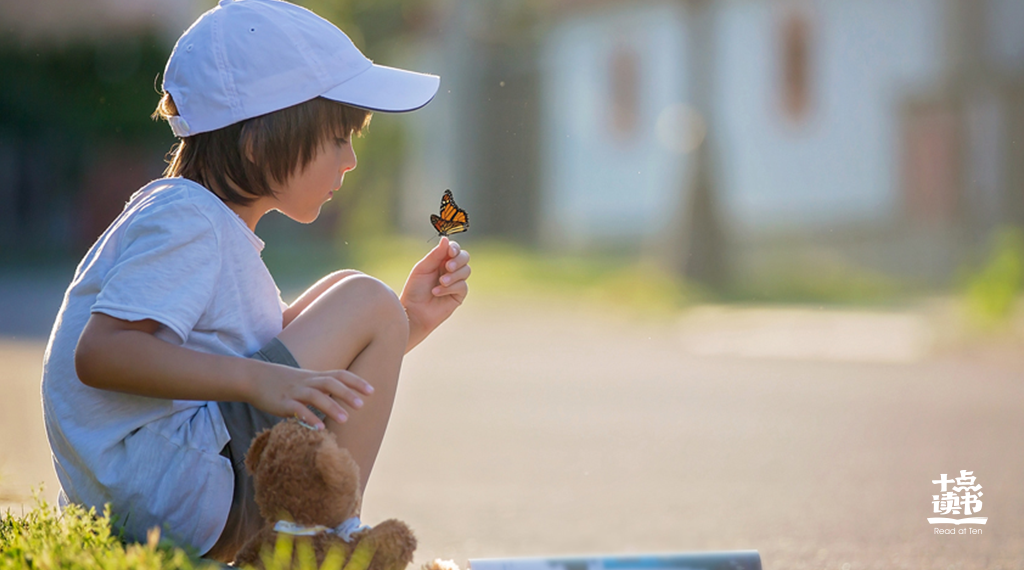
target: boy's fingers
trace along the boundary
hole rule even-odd
[[[324,383],[321,389],[336,401],[341,400],[353,408],[357,409],[363,406],[363,401],[356,391],[333,378],[326,378]]]
[[[336,370],[327,374],[348,387],[356,390],[366,395],[371,395],[374,391],[373,386],[368,382],[352,372],[345,370]]]
[[[456,271],[444,275],[438,280],[443,287],[447,287],[457,282],[467,280],[471,273],[471,269],[469,265],[464,265]]]
[[[435,287],[432,292],[437,297],[455,295],[461,295],[464,297],[468,292],[468,285],[464,279],[448,287]]]
[[[319,390],[315,390],[310,402],[309,403],[327,416],[339,423],[343,423],[348,420],[349,415],[347,411],[335,400],[329,395]]]
[[[449,260],[445,265],[446,269],[450,271],[454,271],[461,266],[464,266],[468,264],[470,259],[469,253],[463,250]]]
[[[322,430],[326,427],[321,420],[305,405],[300,402],[294,401],[292,408],[293,411],[292,416],[305,423],[314,427],[318,430]]]

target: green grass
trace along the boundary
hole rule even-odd
[[[472,296],[483,301],[523,298],[558,302],[566,305],[620,309],[640,315],[656,315],[672,313],[708,296],[706,292],[650,262],[614,256],[580,256],[548,254],[497,241],[482,241],[465,246],[471,254],[472,275],[469,281]],[[425,243],[420,240],[396,237],[384,237],[363,244],[353,252],[355,267],[379,278],[399,292],[412,265],[429,252],[436,242]]]
[[[733,285],[723,291],[712,291],[671,272],[652,260],[621,254],[556,254],[493,240],[474,241],[471,237],[464,242],[471,255],[472,276],[469,282],[473,302],[503,301],[515,298],[553,302],[573,308],[615,310],[640,316],[671,315],[697,303],[710,301],[732,303],[808,303],[838,306],[876,306],[893,304],[913,296],[914,292],[905,283],[876,271],[831,259],[772,264],[771,269],[748,273],[735,279]],[[412,265],[432,248],[437,242],[393,235],[363,236],[352,241],[313,246],[306,244],[272,250],[269,244],[264,258],[288,299],[330,271],[347,267],[361,270],[383,280],[399,292]]]
[[[737,280],[723,296],[723,300],[736,303],[805,304],[854,307],[861,306],[883,306],[899,302],[912,296],[915,291],[906,283],[878,271],[830,260],[818,260],[813,262],[778,262],[767,269]]]
[[[150,530],[146,544],[125,544],[114,531],[109,509],[101,515],[71,504],[61,512],[37,499],[37,506],[25,515],[17,517],[8,512],[0,515],[0,570],[223,570],[230,567],[196,557],[160,537],[159,529]],[[341,570],[346,554],[340,549],[332,548],[318,567],[309,538],[294,540],[290,536],[282,533],[274,547],[265,549],[262,558],[266,570]],[[352,559],[359,557],[361,549],[357,549]]]
[[[37,499],[37,506],[23,516],[16,516],[9,512],[0,515],[0,570],[54,570],[58,569],[79,570],[216,570],[219,565],[192,557],[185,551],[161,539],[158,530],[151,531],[146,544],[125,544],[112,529],[109,511],[99,515],[93,510],[87,510],[71,505],[62,512]]]
[[[1004,228],[994,234],[985,263],[965,278],[964,294],[967,306],[976,324],[984,328],[999,328],[1006,325],[1014,314],[1018,297],[1024,287],[1024,232],[1015,228]]]

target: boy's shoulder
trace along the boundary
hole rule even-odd
[[[219,242],[227,235],[232,243],[249,243],[261,250],[264,244],[236,213],[215,194],[200,184],[184,178],[174,177],[155,180],[144,186],[131,196],[122,215],[123,221],[129,227],[136,226],[138,232],[161,231],[213,233]]]
[[[176,177],[174,178],[163,178],[152,181],[135,192],[130,198],[127,205],[129,209],[152,209],[177,208],[192,205],[203,207],[220,204],[220,200],[210,191],[204,187],[188,179]]]
[[[133,194],[126,205],[125,210],[129,217],[137,219],[164,219],[170,222],[185,222],[191,219],[203,220],[217,227],[231,222],[237,215],[214,194],[203,186],[184,178],[165,178],[155,180],[144,186]]]

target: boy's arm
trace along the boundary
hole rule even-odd
[[[314,426],[323,427],[323,423],[306,406],[311,405],[340,422],[346,421],[349,413],[339,402],[353,409],[361,407],[360,395],[369,395],[373,390],[366,381],[345,370],[316,372],[244,358],[203,353],[168,343],[153,335],[160,325],[154,320],[126,321],[100,313],[93,313],[80,338],[75,353],[75,366],[79,379],[90,387],[164,399],[247,402],[259,409],[281,417],[296,416]]]

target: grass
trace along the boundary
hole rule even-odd
[[[1024,286],[1024,232],[1018,229],[1005,228],[994,234],[985,263],[965,278],[964,295],[970,313],[976,325],[988,329],[996,329],[1005,326],[1014,314],[1018,297]]]
[[[835,259],[816,259],[800,263],[779,261],[767,269],[735,277],[733,285],[722,291],[713,291],[688,280],[650,259],[622,254],[556,254],[494,240],[474,241],[471,237],[462,241],[472,253],[473,272],[470,282],[474,302],[520,298],[550,300],[576,307],[619,310],[638,315],[667,315],[701,302],[834,305],[839,306],[870,306],[889,305],[912,297],[914,292],[904,283],[880,272]],[[265,259],[279,282],[308,285],[327,272],[346,266],[354,267],[380,278],[399,292],[409,270],[436,242],[393,235],[382,235],[318,248],[310,248]],[[302,266],[304,274],[299,280],[280,276]]]
[[[773,263],[770,270],[748,271],[734,277],[732,285],[721,291],[713,291],[683,277],[651,259],[621,254],[598,254],[576,255],[547,253],[494,240],[482,240],[465,245],[472,252],[470,288],[476,301],[505,300],[512,298],[545,299],[573,307],[608,309],[644,316],[676,314],[696,304],[708,302],[735,304],[804,304],[858,307],[875,307],[899,304],[921,293],[895,277],[838,259],[815,259],[810,262]],[[381,278],[398,292],[411,266],[433,246],[416,239],[388,236],[366,241],[349,250],[353,265]]]
[[[473,273],[470,282],[473,302],[502,302],[513,298],[552,302],[571,308],[617,311],[643,317],[673,315],[703,301],[733,304],[805,304],[862,307],[892,306],[914,298],[920,291],[889,275],[835,258],[815,258],[811,260],[778,260],[757,271],[746,271],[724,290],[714,291],[687,280],[649,259],[623,254],[556,254],[494,240],[475,241],[472,237],[461,240],[471,252]],[[329,271],[352,266],[381,279],[399,292],[411,267],[437,243],[419,239],[386,234],[366,236],[347,242],[268,246],[263,257],[289,300]]]
[[[146,543],[125,543],[115,534],[109,509],[99,516],[93,509],[87,510],[72,504],[60,512],[36,497],[37,506],[24,516],[16,517],[9,512],[0,515],[0,570],[224,570],[231,567],[197,557],[161,537],[158,528],[149,531]],[[341,570],[348,553],[339,548],[332,547],[318,567],[309,537],[296,539],[281,532],[274,547],[264,549],[262,559],[265,570]],[[372,545],[365,548],[357,547],[345,569],[365,570],[373,554]]]
[[[200,560],[160,538],[159,530],[150,531],[146,544],[125,544],[113,530],[109,511],[101,514],[72,505],[60,512],[37,498],[37,506],[25,515],[17,517],[9,512],[0,515],[0,570],[54,570],[58,569],[79,570],[215,570],[221,567],[214,563]]]
[[[725,300],[738,303],[755,302],[773,304],[805,304],[839,306],[881,306],[893,304],[913,295],[908,285],[881,272],[829,260],[812,264],[804,263],[778,263],[770,269],[737,281],[724,296]]]
[[[471,253],[472,276],[469,282],[474,298],[500,301],[512,298],[528,298],[538,300],[553,300],[566,305],[619,309],[641,315],[655,315],[672,313],[708,296],[705,291],[650,262],[613,256],[581,256],[548,254],[498,241],[481,241],[465,246]],[[400,292],[409,269],[435,245],[417,240],[391,236],[367,242],[354,251],[355,266],[379,278]]]
[[[513,297],[539,298],[567,303],[615,307],[641,314],[657,314],[675,311],[707,296],[706,292],[650,262],[624,259],[616,256],[580,256],[548,254],[498,241],[482,241],[466,245],[472,254],[470,287],[474,298],[503,300]],[[436,241],[426,242],[418,239],[393,235],[382,235],[334,244],[300,244],[266,247],[264,259],[288,301],[325,274],[346,267],[356,268],[382,280],[396,291],[400,291],[411,267],[436,245]]]

